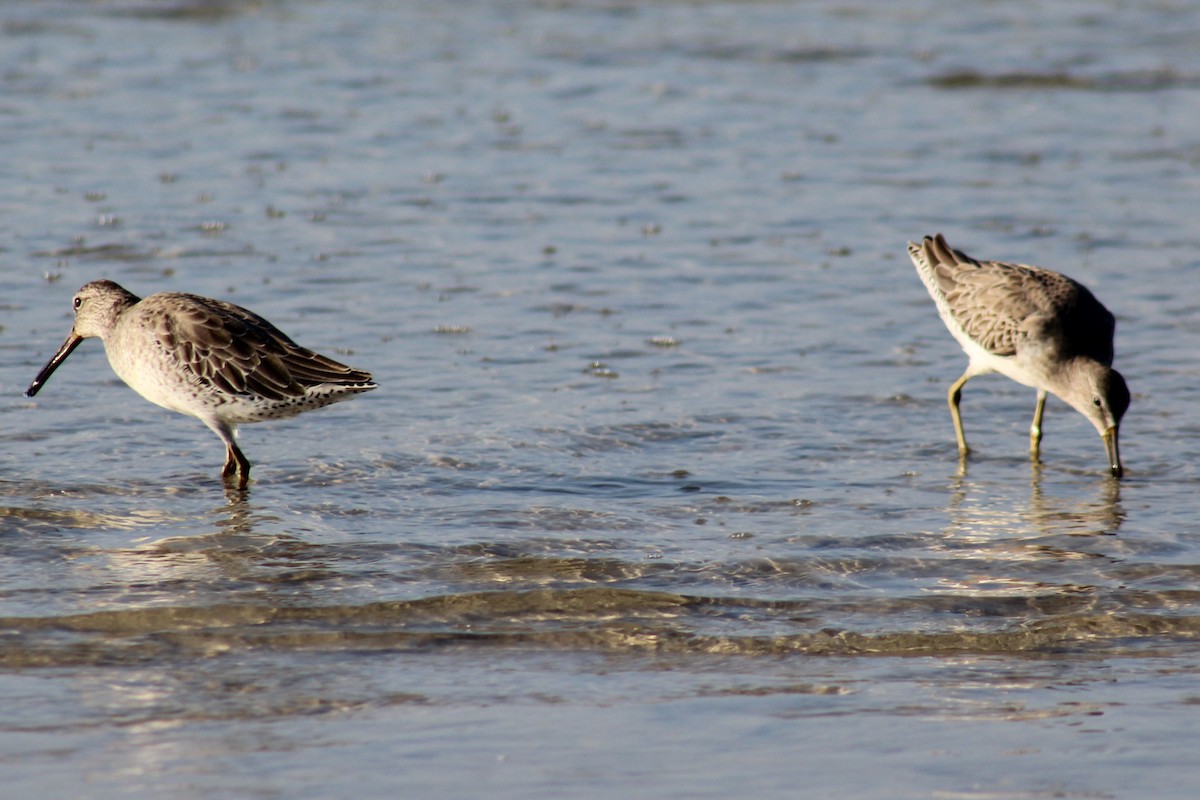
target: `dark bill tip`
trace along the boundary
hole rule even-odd
[[[40,371],[24,393],[26,397],[34,397],[59,366],[84,339],[72,332],[57,351]]]

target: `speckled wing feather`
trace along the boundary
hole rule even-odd
[[[928,264],[935,284],[951,314],[971,339],[994,355],[1015,356],[1023,340],[1030,336],[1042,341],[1051,341],[1067,355],[1086,354],[1107,365],[1112,363],[1112,340],[1116,320],[1084,286],[1059,273],[1028,265],[991,261],[979,261],[948,246],[941,234],[923,241],[921,251]],[[1081,337],[1080,331],[1091,331],[1086,338]]]
[[[156,337],[167,352],[201,381],[233,394],[252,394],[268,400],[282,400],[303,396],[309,389],[323,385],[373,387],[371,374],[351,368],[299,346],[265,319],[236,305],[193,295],[171,293],[162,297],[171,304],[171,312],[155,315]]]

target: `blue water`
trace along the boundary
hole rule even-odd
[[[734,2],[11,2],[0,10],[0,437],[0,774],[13,797],[489,797],[1194,798],[1200,541],[1196,521],[1198,238],[1194,230],[1200,11],[1186,4]],[[381,389],[322,411],[241,431],[255,479],[244,496],[221,487],[222,445],[201,423],[147,404],[115,378],[94,340],[79,348],[34,400],[20,394],[70,329],[72,292],[101,276],[139,293],[190,291],[247,305],[308,346],[374,373]],[[1108,478],[1100,438],[1079,414],[1051,399],[1039,465],[1026,455],[1034,392],[997,376],[971,381],[962,408],[974,455],[961,472],[944,393],[966,364],[908,261],[905,242],[938,231],[973,255],[1057,268],[1088,285],[1118,317],[1116,362],[1135,394],[1120,439],[1128,477]]]

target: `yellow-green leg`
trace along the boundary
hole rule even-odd
[[[959,408],[961,398],[962,388],[972,375],[968,371],[950,386],[947,395],[948,403],[955,428],[960,456],[966,456],[970,451],[966,441]]]
[[[228,485],[235,484],[239,490],[247,489],[251,464],[237,445],[235,439],[235,427],[226,421],[216,418],[201,418],[204,423],[220,437],[226,446],[226,460],[221,473],[223,482]]]
[[[250,463],[235,443],[230,439],[227,443],[227,458],[222,471],[223,481],[228,484],[236,483],[237,488],[243,490],[247,488],[249,479]]]
[[[1047,396],[1046,390],[1039,390],[1037,394],[1037,402],[1034,416],[1030,431],[1030,451],[1031,457],[1035,460],[1039,459],[1040,449],[1040,443],[1042,436],[1042,419]]]

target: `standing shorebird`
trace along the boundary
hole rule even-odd
[[[1038,459],[1046,394],[1053,393],[1085,416],[1102,436],[1113,477],[1123,475],[1118,448],[1118,426],[1131,400],[1124,378],[1112,368],[1115,319],[1087,288],[1062,274],[1028,265],[976,260],[950,247],[939,233],[918,245],[908,242],[910,256],[937,307],[942,320],[970,358],[967,370],[949,387],[948,398],[961,457],[969,453],[959,410],[962,388],[971,377],[995,371],[1037,390],[1037,403],[1030,433],[1031,456]]]
[[[261,316],[230,303],[189,294],[166,292],[140,299],[112,281],[100,280],[85,284],[74,297],[75,320],[71,333],[27,389],[26,396],[33,397],[84,338],[100,337],[113,371],[142,397],[160,406],[200,419],[223,440],[228,450],[222,478],[243,490],[248,484],[250,464],[235,442],[237,424],[285,418],[376,388],[369,372],[353,369],[299,346]]]

